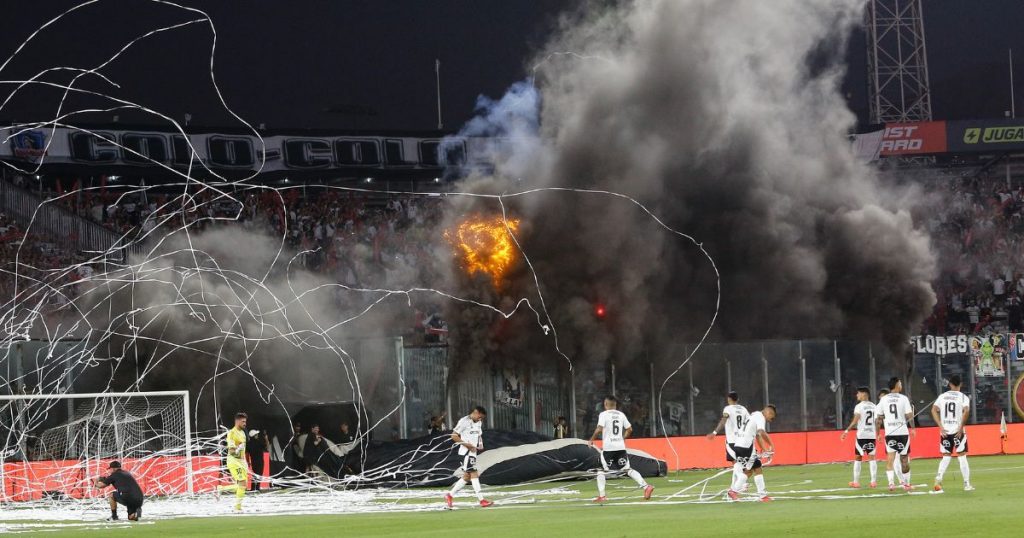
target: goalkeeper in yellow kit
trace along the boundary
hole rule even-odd
[[[226,439],[227,445],[227,467],[230,473],[233,484],[229,485],[218,486],[217,492],[234,491],[236,496],[235,510],[240,512],[242,503],[247,487],[248,473],[245,455],[246,441],[247,437],[245,431],[248,416],[243,412],[238,412],[234,418],[234,427],[228,431]]]

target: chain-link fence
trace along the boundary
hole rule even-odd
[[[930,403],[944,391],[949,378],[959,374],[973,403],[972,422],[1015,421],[1011,395],[1018,378],[1024,375],[1024,353],[996,352],[997,358],[970,353],[970,346],[952,347],[942,354],[916,349],[904,356],[895,356],[882,344],[855,341],[795,340],[734,343],[707,343],[694,353],[691,345],[671,352],[659,361],[650,359],[585,368],[578,367],[571,373],[557,366],[516,370],[480,368],[454,381],[447,402],[458,417],[479,404],[489,408],[489,427],[537,431],[551,436],[558,417],[565,415],[575,436],[588,437],[595,427],[605,394],[614,394],[633,424],[634,436],[695,435],[708,432],[719,420],[726,392],[737,391],[741,403],[753,411],[771,402],[779,413],[771,426],[772,431],[809,431],[840,429],[851,421],[858,387],[867,387],[875,399],[893,376],[903,379],[906,392],[916,407],[918,425],[931,426]],[[987,360],[985,371],[978,365]],[[693,356],[680,368],[684,358]],[[993,360],[1002,366],[995,369]]]

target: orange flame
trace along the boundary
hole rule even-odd
[[[515,260],[517,248],[509,232],[517,230],[520,222],[517,218],[504,220],[500,217],[487,218],[479,215],[473,215],[462,221],[455,230],[446,230],[445,237],[455,248],[457,256],[461,257],[463,267],[469,274],[484,273],[490,276],[496,289],[500,287],[502,279]]]

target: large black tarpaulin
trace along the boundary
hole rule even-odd
[[[477,467],[481,472],[481,482],[490,485],[514,484],[563,475],[587,476],[600,467],[599,451],[580,439],[553,440],[549,437],[533,433],[487,430],[484,435],[485,449],[478,456]],[[440,435],[393,442],[372,443],[367,450],[362,485],[445,486],[452,484],[457,478],[462,459],[450,439],[450,431]],[[644,476],[664,476],[667,471],[667,464],[639,451],[630,451],[630,465]]]

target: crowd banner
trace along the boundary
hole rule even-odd
[[[1010,333],[1008,337],[1009,355],[1011,360],[1016,361],[1024,361],[1024,333]]]
[[[1004,357],[1006,356],[1006,335],[1000,334],[971,336],[969,340],[970,354],[975,370],[975,375],[979,377],[1005,377]]]
[[[442,133],[432,136],[340,135],[278,135],[259,137],[254,134],[190,133],[141,130],[96,129],[88,130],[60,127],[44,129],[0,129],[0,137],[10,143],[0,145],[0,159],[30,165],[36,163],[149,167],[160,165],[180,170],[202,163],[211,169],[270,172],[343,170],[361,168],[386,169],[440,169],[446,166],[465,166],[485,165],[493,149],[494,140],[446,136]]]

